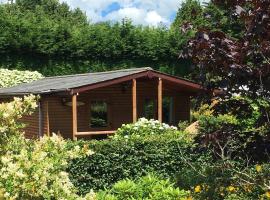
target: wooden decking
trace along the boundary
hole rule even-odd
[[[115,133],[116,131],[117,130],[113,130],[109,131],[94,131],[82,132],[78,132],[77,131],[76,136],[84,136],[99,135],[110,135]]]

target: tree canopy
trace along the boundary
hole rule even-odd
[[[128,19],[124,19],[117,23],[105,22],[93,24],[80,9],[72,9],[65,3],[61,3],[56,0],[19,0],[12,4],[0,4],[0,51],[1,57],[0,62],[0,66],[13,68],[37,70],[47,75],[87,72],[92,71],[101,71],[116,68],[120,68],[148,66],[175,74],[179,74],[183,75],[186,71],[186,64],[178,61],[178,54],[181,48],[187,42],[187,36],[162,25],[156,28],[152,27],[136,26]]]
[[[211,29],[211,27],[203,27],[199,28],[194,39],[190,40],[187,47],[182,55],[190,57],[200,68],[200,70],[205,72],[202,81],[207,81],[208,87],[218,87],[226,89],[227,94],[240,93],[252,96],[269,96],[270,82],[269,76],[270,72],[270,48],[270,37],[269,33],[270,23],[270,2],[262,0],[257,1],[241,1],[237,3],[234,1],[227,1],[223,2],[215,0],[211,4],[221,8],[227,8],[226,16],[232,18],[232,23],[238,23],[241,29],[240,32],[242,36],[241,38],[233,37],[230,31],[222,31],[222,24],[215,29]],[[211,15],[207,17],[211,19]]]

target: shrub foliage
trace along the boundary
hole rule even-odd
[[[88,192],[90,187],[94,189],[103,189],[111,186],[118,181],[123,179],[130,178],[132,179],[144,176],[149,172],[155,172],[166,177],[174,178],[174,176],[181,168],[185,164],[183,157],[187,154],[189,154],[189,159],[193,159],[191,152],[189,150],[189,143],[184,140],[178,133],[174,134],[153,135],[142,137],[132,137],[128,139],[124,138],[124,137],[116,139],[100,141],[80,141],[76,143],[72,143],[71,145],[77,145],[82,146],[86,144],[96,153],[88,158],[74,159],[69,165],[69,171],[72,181],[79,189],[82,194]]]
[[[15,98],[12,102],[0,104],[0,175],[0,199],[65,199],[69,200],[76,199],[92,200],[94,197],[92,193],[87,194],[84,198],[76,194],[76,189],[69,179],[68,173],[65,171],[68,164],[68,160],[86,155],[90,155],[92,152],[85,145],[83,149],[75,146],[71,150],[64,139],[54,135],[51,137],[44,137],[39,140],[34,141],[25,139],[20,128],[24,126],[17,121],[24,115],[30,115],[37,106],[35,96],[31,95],[23,98]]]
[[[8,151],[1,157],[0,166],[1,166],[0,171],[1,175],[0,180],[0,188],[1,192],[0,197],[4,197],[7,199],[66,199],[68,200],[87,199],[91,200],[91,194],[88,194],[86,198],[79,197],[76,193],[76,189],[69,179],[68,173],[64,172],[67,166],[67,161],[72,158],[85,155],[84,150],[79,148],[68,149],[65,141],[61,138],[55,135],[51,137],[45,137],[32,143],[26,140],[25,143],[18,152]]]
[[[184,200],[188,199],[190,191],[181,190],[177,188],[168,180],[163,180],[162,178],[155,175],[148,175],[135,181],[127,179],[120,181],[113,185],[112,189],[104,192],[99,192],[97,196],[97,200],[122,200],[143,199],[156,200],[160,199],[173,200]]]
[[[34,72],[28,71],[9,70],[7,69],[0,69],[0,78],[1,76],[0,83],[0,88],[3,87],[11,87],[22,83],[26,83],[30,82],[43,78],[43,75],[35,71]]]

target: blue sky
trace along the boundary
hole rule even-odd
[[[86,13],[88,17],[93,23],[103,21],[121,21],[124,17],[132,19],[134,24],[140,24],[145,25],[156,26],[161,23],[166,25],[170,25],[174,19],[177,11],[183,0],[60,0],[61,2],[65,2],[72,8],[76,8],[78,7]],[[4,3],[8,0],[0,0],[0,2]]]

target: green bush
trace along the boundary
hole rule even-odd
[[[70,145],[78,145],[80,146],[89,145],[89,148],[95,152],[91,157],[87,158],[74,159],[69,165],[69,171],[71,180],[79,189],[80,193],[87,193],[91,187],[93,190],[108,188],[118,181],[126,178],[130,178],[132,179],[144,176],[150,172],[155,172],[165,177],[174,179],[175,175],[186,163],[184,158],[187,153],[190,160],[195,159],[195,157],[190,150],[190,143],[186,140],[184,135],[180,133],[173,134],[151,135],[143,137],[132,137],[128,139],[122,137],[117,139],[98,141],[79,141],[70,143]]]
[[[180,121],[178,124],[178,129],[181,131],[185,131],[185,130],[189,125],[190,127],[190,122],[188,121]]]
[[[252,99],[248,97],[242,96],[236,96],[229,99],[223,100],[217,100],[213,101],[211,105],[203,104],[199,109],[199,110],[193,113],[193,117],[199,121],[201,133],[212,133],[225,127],[226,128],[229,126],[233,128],[235,132],[246,134],[253,132],[261,135],[268,134],[269,130],[268,115],[266,111],[270,109],[270,102],[263,98]]]
[[[224,154],[230,154],[233,158],[250,156],[250,161],[256,162],[269,161],[270,144],[268,139],[270,130],[270,123],[268,122],[269,114],[264,111],[269,111],[270,107],[270,103],[266,99],[260,98],[253,99],[242,96],[238,96],[223,100],[214,100],[211,105],[202,105],[199,110],[193,113],[193,116],[199,121],[199,134],[194,139],[204,146],[210,147],[215,154],[220,154],[222,150]]]
[[[233,115],[230,113],[215,113],[214,107],[220,102],[216,101],[213,101],[211,105],[205,104],[201,105],[201,106],[198,111],[194,112],[193,115],[195,119],[199,121],[199,130],[201,134],[206,134],[221,130],[224,126],[232,126],[234,127],[239,124],[239,122],[235,115]]]
[[[128,179],[122,180],[113,185],[112,189],[108,190],[104,192],[100,192],[96,195],[98,200],[124,200],[139,199],[160,200],[185,200],[189,197],[190,193],[189,191],[180,190],[179,188],[175,188],[173,184],[171,184],[169,180],[163,180],[159,177],[154,175],[148,175],[135,181]]]
[[[199,121],[199,131],[202,133],[213,133],[213,132],[221,130],[224,126],[236,126],[238,123],[237,118],[236,120],[235,116],[229,114],[225,114],[223,115],[219,114],[218,116],[200,116]]]

